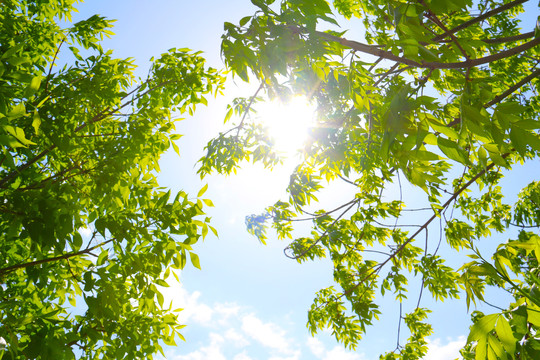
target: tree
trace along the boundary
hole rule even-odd
[[[285,255],[300,262],[326,257],[332,260],[335,285],[318,292],[308,314],[308,329],[313,333],[328,327],[339,341],[352,349],[378,317],[380,296],[394,296],[400,308],[397,346],[381,357],[387,359],[417,359],[425,355],[432,328],[427,319],[430,309],[422,306],[422,297],[429,293],[437,301],[464,296],[467,306],[494,302],[483,295],[489,287],[510,295],[510,301],[487,315],[475,310],[463,356],[468,359],[540,359],[540,343],[536,337],[540,328],[539,264],[540,256],[540,182],[534,181],[524,188],[514,204],[505,203],[500,180],[518,164],[540,156],[539,115],[540,36],[538,26],[520,30],[521,19],[531,19],[530,14],[522,15],[524,0],[506,1],[393,0],[389,1],[334,0],[334,9],[324,0],[286,0],[274,5],[272,0],[251,1],[260,9],[252,16],[243,17],[238,24],[226,23],[221,50],[227,65],[236,76],[262,84],[252,97],[235,100],[225,119],[240,119],[229,132],[222,133],[209,143],[199,171],[202,177],[212,171],[229,174],[245,159],[274,165],[280,162],[252,111],[264,90],[271,97],[287,98],[291,94],[303,94],[318,104],[318,118],[288,187],[289,200],[277,202],[262,214],[248,218],[248,229],[264,242],[269,222],[281,238],[291,238],[296,221],[311,220],[312,234],[294,239],[285,250]],[[309,209],[317,204],[316,192],[335,180],[354,190],[349,201],[333,209]],[[346,31],[323,30],[338,24],[337,14],[347,19],[360,19],[365,29],[365,43],[346,39]],[[402,188],[407,183],[424,192],[427,209],[415,209],[400,190],[393,198],[388,189]],[[487,253],[480,240],[489,236],[499,243],[494,253]],[[403,321],[410,336],[404,344],[399,333]],[[421,285],[419,293],[408,295],[409,283]],[[403,218],[416,221],[413,231],[404,225]],[[448,260],[463,259],[460,265],[450,266]],[[436,223],[441,223],[441,239],[427,234],[440,233]]]
[[[220,92],[225,80],[215,69],[205,68],[203,57],[186,49],[172,49],[153,61],[147,78],[136,78],[132,59],[117,59],[100,47],[100,40],[111,34],[111,21],[97,15],[63,29],[59,24],[69,24],[75,0],[24,1],[7,0],[0,7],[0,201],[0,347],[0,358],[7,359],[109,359],[151,358],[165,344],[174,344],[177,337],[182,338],[176,312],[165,303],[158,286],[166,286],[169,275],[189,262],[199,268],[198,258],[191,246],[213,229],[203,211],[204,202],[211,207],[211,201],[202,198],[205,188],[194,198],[182,191],[171,198],[171,193],[157,183],[158,161],[161,154],[171,147],[178,153],[174,123],[178,114],[194,111],[196,104],[207,103],[204,94]]]

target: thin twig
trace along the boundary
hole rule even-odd
[[[96,115],[89,121],[82,124],[77,127],[73,132],[78,132],[90,125],[98,122],[128,106],[141,97],[158,88],[172,82],[172,80],[163,82],[149,89],[136,97],[112,110],[109,108],[104,109],[103,111]],[[27,162],[21,165],[14,170],[7,174],[4,178],[0,179],[0,188],[4,187],[11,180],[37,162],[52,151],[58,147],[54,144],[38,154],[33,158]],[[136,89],[125,95],[122,99],[124,99],[129,96],[144,84],[140,84]]]
[[[300,254],[295,256],[289,256],[286,252],[290,249],[290,245],[285,248],[284,251],[285,256],[291,259],[297,259],[303,256],[307,253],[315,246],[325,237],[326,237],[330,229],[360,200],[356,199],[350,203],[352,204],[336,218],[329,227],[327,227],[323,234],[312,244]]]
[[[50,78],[52,71],[52,69],[54,65],[61,47],[64,43],[65,41],[65,37],[60,43],[57,48],[52,61],[49,68],[48,74],[46,78],[44,89],[45,94],[46,93],[48,88]]]
[[[403,319],[402,314],[402,301],[400,301],[399,306],[399,317],[397,333],[397,340],[396,349],[397,351],[400,347],[400,335],[402,319]]]
[[[244,111],[244,113],[240,123],[237,128],[237,133],[235,137],[237,139],[238,139],[240,131],[242,128],[246,118],[248,114],[253,103],[257,97],[258,94],[262,89],[264,85],[264,82],[261,82],[261,83],[253,96],[251,97],[247,107]]]
[[[90,254],[95,256],[91,251],[101,247],[115,240],[116,239],[110,239],[106,241],[81,251],[73,252],[58,256],[29,262],[10,266],[0,269],[0,275],[4,275],[19,269],[22,269],[42,264],[56,261],[61,260],[66,260],[70,258],[80,256],[86,254]]]
[[[448,33],[448,29],[446,27],[440,20],[435,13],[433,13],[427,4],[422,0],[418,2],[427,9],[428,18],[432,21],[446,33]],[[449,35],[451,39],[451,40],[458,48],[466,59],[469,59],[469,56],[460,44],[456,37],[455,37],[453,33],[450,33]]]
[[[338,299],[342,297],[351,293],[354,289],[367,280],[394,258],[410,243],[413,241],[418,234],[428,227],[429,224],[442,213],[444,209],[448,206],[464,191],[479,178],[494,167],[496,163],[490,163],[486,168],[481,171],[471,179],[464,185],[452,196],[447,200],[437,212],[433,215],[412,235],[402,244],[383,262],[377,265],[376,268],[378,270],[373,271],[367,275],[357,283],[357,285],[345,291]],[[506,158],[510,154],[506,153],[508,154],[503,154],[502,158]]]

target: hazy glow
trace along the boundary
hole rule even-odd
[[[289,102],[284,103],[277,100],[258,105],[257,111],[264,126],[268,128],[269,134],[273,139],[274,143],[274,149],[279,152],[288,157],[294,155],[304,144],[307,139],[308,129],[314,124],[316,104],[309,104],[308,100],[302,96],[293,97]]]

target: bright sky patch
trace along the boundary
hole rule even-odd
[[[276,100],[261,104],[257,107],[257,111],[264,126],[268,127],[269,135],[273,138],[275,150],[288,157],[292,157],[297,151],[301,149],[307,139],[309,128],[314,124],[316,105],[311,103],[303,96],[295,96],[286,103]]]

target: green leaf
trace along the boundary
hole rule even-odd
[[[540,308],[537,308],[533,306],[529,306],[527,309],[527,317],[529,322],[538,327],[540,327]]]
[[[109,255],[108,250],[103,250],[100,254],[97,259],[96,264],[97,265],[99,266],[104,264],[108,259]]]
[[[13,56],[13,57],[6,58],[6,62],[14,66],[18,66],[23,64],[30,63],[31,61],[31,59],[27,57],[23,56],[21,57],[17,56]]]
[[[11,136],[5,135],[0,135],[0,144],[4,146],[11,147],[11,148],[24,147],[24,145],[19,142]]]
[[[436,154],[428,151],[423,150],[419,150],[417,151],[412,153],[413,156],[422,161],[430,161],[438,160],[442,159]]]
[[[165,280],[161,279],[157,279],[156,282],[157,285],[164,287],[168,287],[170,286]]]
[[[13,46],[8,49],[4,53],[0,58],[1,59],[7,59],[11,57],[16,53],[23,49],[24,45],[25,44],[21,42]]]
[[[206,206],[210,207],[214,207],[214,206],[213,202],[209,199],[205,199],[201,200],[206,204]]]
[[[497,338],[490,334],[488,334],[488,359],[491,360],[495,360],[506,359],[507,357],[505,353],[503,348]]]
[[[22,117],[22,116],[26,115],[26,109],[24,103],[21,102],[13,107],[7,114],[7,117],[11,119],[9,120],[13,120]]]
[[[34,110],[33,115],[32,127],[34,128],[35,134],[36,135],[38,135],[40,126],[41,126],[41,119],[37,110],[38,109]]]
[[[440,150],[450,159],[458,162],[465,165],[468,164],[468,159],[467,154],[464,149],[463,149],[456,143],[450,140],[440,137],[437,140],[437,144]]]
[[[241,27],[245,26],[251,19],[253,17],[249,16],[247,16],[240,19],[239,23]]]
[[[36,93],[39,89],[41,84],[42,78],[41,74],[37,76],[33,77],[25,92],[26,97],[30,97]]]
[[[192,252],[189,252],[191,263],[192,261],[193,266],[199,269],[201,269],[198,255]]]
[[[208,184],[205,184],[199,191],[197,195],[197,197],[201,197],[206,192],[208,188]]]
[[[496,328],[495,326],[496,333],[500,341],[506,352],[510,354],[514,354],[516,346],[516,341],[509,323],[503,315],[498,317]]]
[[[24,131],[21,128],[15,127],[9,125],[5,125],[4,124],[3,129],[16,139],[24,146],[31,145],[35,145],[37,144],[33,142],[27,139],[26,139]]]
[[[517,127],[512,127],[512,129],[509,135],[510,137],[512,146],[517,150],[520,155],[525,155],[527,151],[527,135],[526,131],[523,130]]]
[[[480,319],[474,324],[471,327],[469,335],[467,339],[467,343],[474,341],[479,341],[482,339],[486,339],[488,334],[493,330],[498,318],[500,314],[496,314],[486,315]]]

